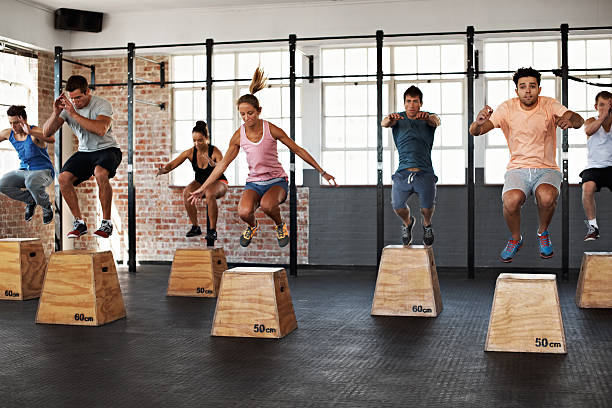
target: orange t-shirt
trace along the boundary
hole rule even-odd
[[[559,170],[556,160],[556,127],[553,115],[562,116],[568,109],[554,98],[539,96],[538,105],[531,110],[524,110],[520,105],[519,97],[504,101],[492,114],[490,120],[496,128],[501,128],[506,138],[510,152],[510,160],[506,169],[531,168],[550,168]]]

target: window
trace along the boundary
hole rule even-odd
[[[540,42],[490,42],[484,44],[485,70],[490,71],[513,71],[521,67],[532,67],[539,70],[550,70],[559,66],[558,41],[542,41]],[[485,163],[485,184],[503,184],[506,167],[510,157],[505,137],[500,129],[495,129],[486,134]],[[505,100],[516,97],[515,85],[512,79],[512,74],[503,73],[497,74],[493,73],[485,75],[486,98],[485,103],[495,110]],[[541,89],[540,95],[557,98],[557,84],[553,74],[542,72]],[[476,107],[475,116],[481,108]],[[562,144],[558,143],[559,152]]]
[[[28,123],[32,125],[38,125],[37,63],[37,59],[4,53],[0,53],[0,123],[2,123],[1,129],[5,129],[10,127],[6,113],[7,110],[10,105],[25,105],[28,118]],[[0,175],[19,168],[19,160],[16,152],[8,140],[0,143]]]
[[[322,75],[356,75],[366,73],[373,76],[366,79],[359,77],[350,77],[339,79],[328,79],[323,81],[323,122],[322,155],[323,167],[337,178],[338,184],[376,184],[377,168],[377,137],[376,48],[359,48],[325,49],[321,52]],[[440,184],[465,184],[465,168],[463,108],[463,74],[453,75],[441,75],[384,77],[383,92],[383,115],[390,113],[389,106],[393,106],[393,111],[403,111],[403,92],[411,85],[419,86],[424,93],[423,110],[438,113],[443,125],[436,130],[432,161]],[[465,51],[463,44],[446,44],[442,45],[396,46],[383,48],[383,72],[402,74],[418,72],[424,73],[439,72],[464,72]],[[383,183],[391,184],[391,175],[397,170],[398,158],[390,129],[383,129]]]
[[[251,78],[256,67],[261,66],[269,78],[289,77],[288,51],[263,51],[256,52],[217,53],[213,58],[213,78],[217,80],[238,78],[243,79]],[[174,106],[173,117],[173,158],[192,146],[191,131],[197,120],[206,120],[206,97],[205,82],[199,84],[176,84],[173,89]],[[213,85],[212,108],[213,121],[211,132],[213,144],[225,154],[233,134],[242,124],[234,102],[243,94],[248,92],[248,81],[237,82],[229,81],[216,83]],[[257,95],[262,107],[261,117],[272,122],[289,134],[289,80],[269,80],[267,88],[260,91]],[[201,55],[182,55],[172,57],[174,81],[191,80],[206,81],[206,57]],[[248,173],[248,167],[244,153],[241,152],[225,173],[231,185],[244,185]],[[186,185],[194,179],[190,163],[186,162],[173,172],[172,184],[182,186]],[[296,143],[301,144],[301,95],[298,81],[296,85]],[[280,142],[278,145],[279,159],[285,170],[289,175],[289,150]],[[302,174],[303,162],[296,157],[296,184],[302,184]],[[296,69],[296,75],[301,77],[301,71],[299,65]]]
[[[415,85],[423,92],[423,103],[422,110],[435,113],[441,118],[441,125],[435,132],[432,154],[432,162],[435,172],[439,179],[438,184],[465,184],[465,171],[466,127],[464,121],[464,76],[460,74],[448,75],[416,75],[410,82],[404,79],[396,80],[396,100],[395,111],[404,111],[403,95],[408,86]],[[462,44],[440,45],[396,47],[394,51],[395,73],[412,72],[428,73],[439,72],[464,72],[465,48]],[[398,70],[398,65],[402,70]]]

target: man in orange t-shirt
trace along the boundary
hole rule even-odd
[[[547,229],[554,213],[562,177],[556,162],[556,126],[564,130],[570,127],[580,128],[584,122],[581,116],[569,110],[553,98],[539,96],[541,74],[531,67],[518,69],[513,77],[516,87],[517,98],[510,99],[501,104],[495,112],[488,106],[484,107],[470,127],[470,133],[475,136],[484,134],[495,128],[501,128],[506,138],[511,156],[507,168],[502,195],[504,218],[512,235],[500,255],[501,262],[511,262],[523,243],[520,227],[521,208],[529,194],[534,194],[538,208],[539,222],[537,233],[541,258],[549,258],[553,256],[553,247]]]

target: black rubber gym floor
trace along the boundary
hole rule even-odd
[[[574,303],[576,277],[569,283],[559,283],[568,355],[483,352],[497,270],[478,274],[475,281],[466,280],[464,272],[439,272],[444,310],[438,318],[370,317],[376,271],[301,271],[299,278],[290,278],[290,288],[299,328],[281,340],[210,337],[210,330],[216,299],[164,297],[170,266],[141,266],[137,275],[119,272],[128,317],[101,327],[83,327],[34,324],[37,301],[0,301],[0,406],[47,407],[159,407],[208,406],[321,407],[326,406],[361,407],[399,406],[404,407],[612,407],[612,310],[580,310]]]

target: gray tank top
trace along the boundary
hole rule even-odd
[[[599,126],[601,127],[592,135],[587,139],[588,159],[587,168],[603,168],[612,166],[612,127],[610,132],[606,132],[603,126]]]

